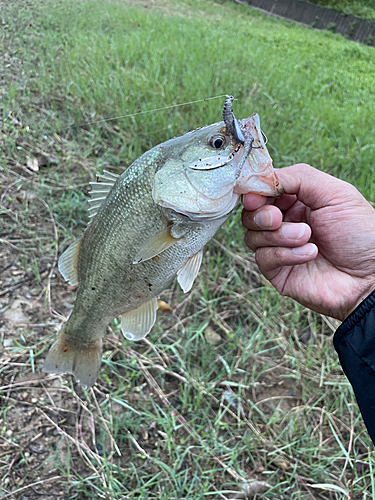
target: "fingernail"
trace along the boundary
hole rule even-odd
[[[316,248],[317,248],[315,244],[310,243],[300,247],[296,247],[292,249],[292,250],[295,255],[302,256],[309,256],[313,254],[316,250]]]
[[[304,235],[306,227],[305,225],[295,224],[289,224],[282,227],[281,231],[284,237],[291,239],[297,240],[301,238]]]
[[[272,227],[273,220],[273,216],[271,210],[260,210],[254,217],[254,221],[259,227],[264,228],[268,228]]]

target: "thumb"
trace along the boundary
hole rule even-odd
[[[316,169],[306,164],[297,164],[277,170],[277,177],[286,194],[292,194],[297,196],[298,200],[314,210],[327,206],[337,205],[353,195],[353,190],[357,190],[353,186],[348,183]]]

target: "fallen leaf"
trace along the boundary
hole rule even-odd
[[[34,157],[28,157],[27,162],[27,167],[31,170],[35,172],[39,171],[38,159]]]
[[[12,111],[11,111],[8,116],[8,118],[12,123],[21,127],[22,127],[22,122],[21,122],[16,118],[13,116]]]
[[[219,344],[221,341],[222,340],[220,335],[212,328],[209,326],[205,329],[204,335],[206,342],[211,343],[209,344],[215,345]]]
[[[16,197],[17,201],[21,202],[24,201],[28,202],[34,198],[35,198],[35,194],[28,192],[24,191],[20,191],[18,195]]]
[[[13,276],[18,276],[23,274],[25,272],[22,270],[13,270],[12,273]]]
[[[28,302],[23,300],[17,299],[12,303],[11,307],[4,312],[4,317],[8,320],[14,323],[23,323],[27,322],[29,318],[23,313],[22,304],[28,304]]]
[[[289,463],[284,460],[280,458],[276,457],[277,458],[273,459],[271,463],[277,467],[281,469],[286,470],[289,468]]]
[[[173,310],[170,306],[169,304],[162,300],[158,300],[158,309],[164,311],[171,311]]]
[[[239,485],[242,491],[234,496],[233,499],[244,500],[248,500],[252,499],[257,495],[263,493],[272,487],[269,484],[263,481],[258,481],[254,481],[246,482]]]

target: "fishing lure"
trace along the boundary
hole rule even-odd
[[[244,149],[242,157],[237,167],[236,178],[237,179],[241,172],[243,166],[253,147],[254,138],[246,129],[236,118],[233,113],[232,108],[233,96],[227,96],[227,100],[226,98],[223,109],[223,119],[228,131],[234,138],[237,143],[243,145]]]

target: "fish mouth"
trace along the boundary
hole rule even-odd
[[[272,161],[266,146],[266,139],[260,128],[259,116],[255,114],[238,123],[243,135],[251,138],[251,149],[248,142],[243,144],[236,143],[226,157],[221,155],[204,158],[195,161],[191,164],[182,165],[168,162],[155,175],[152,191],[152,196],[155,203],[165,209],[170,209],[189,218],[194,221],[215,220],[227,217],[235,206],[241,195],[249,193],[253,193],[269,197],[278,197],[284,192],[279,183],[272,165]]]
[[[258,114],[254,114],[248,118],[242,120],[242,124],[247,131],[255,138],[250,153],[244,163],[239,176],[234,187],[234,193],[240,195],[249,193],[253,193],[270,197],[279,197],[284,191],[278,180],[272,164],[272,160],[268,152],[266,145],[266,138],[260,127],[260,122]],[[233,161],[239,164],[241,161],[243,153],[242,146],[234,155]]]

